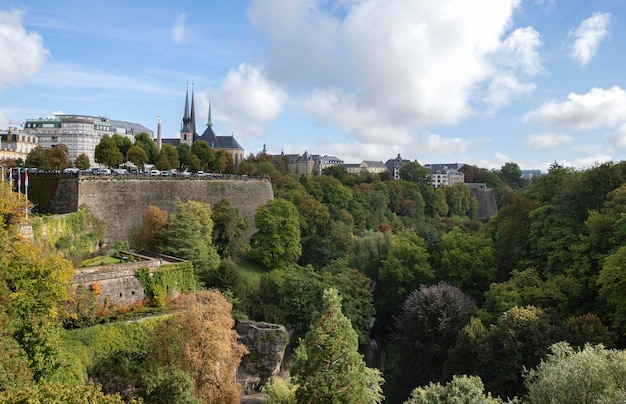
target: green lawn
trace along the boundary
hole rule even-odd
[[[260,281],[262,275],[268,271],[265,268],[252,261],[246,260],[244,259],[238,263],[242,279],[247,288],[258,288]]]

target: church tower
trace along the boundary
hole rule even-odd
[[[197,136],[198,136],[196,132],[195,117],[194,94],[193,83],[192,85],[191,110],[189,108],[189,102],[188,85],[187,85],[185,105],[184,113],[181,126],[180,135],[180,144],[187,143],[190,147]]]

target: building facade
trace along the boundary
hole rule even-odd
[[[364,160],[359,164],[343,164],[347,172],[353,174],[370,173],[375,174],[379,174],[388,170],[387,166],[381,161],[368,161]]]
[[[27,134],[23,131],[21,131],[16,128],[8,128],[8,130],[0,131],[0,165],[4,162],[11,162],[20,159],[25,162],[27,155],[32,149],[38,146],[38,138],[35,136]]]
[[[447,186],[451,186],[457,183],[464,183],[464,173],[458,170],[464,165],[462,164],[455,163],[451,164],[427,164],[423,166],[430,171],[431,175],[432,185],[437,188],[443,185]]]
[[[153,132],[144,126],[124,121],[112,121],[105,117],[100,116],[74,115],[66,115],[56,114],[47,118],[29,119],[25,122],[24,133],[29,136],[37,137],[39,145],[45,149],[55,147],[60,144],[65,144],[68,149],[68,158],[73,163],[79,155],[84,153],[89,159],[92,166],[96,166],[94,154],[95,148],[99,143],[102,137],[106,135],[112,136],[116,133],[130,138],[132,143],[137,132],[144,132],[153,137]]]
[[[411,161],[410,160],[404,159],[403,159],[399,153],[395,159],[390,159],[385,162],[385,165],[390,173],[391,173],[393,179],[397,180],[400,179],[400,174],[399,176],[400,169],[403,165]]]

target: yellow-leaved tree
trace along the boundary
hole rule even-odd
[[[147,363],[148,369],[154,372],[170,368],[173,375],[175,370],[181,370],[191,377],[192,383],[192,395],[204,403],[234,403],[240,400],[240,389],[235,380],[237,368],[243,355],[247,353],[247,349],[238,342],[238,334],[233,329],[234,321],[231,316],[231,305],[218,290],[207,290],[198,292],[188,303],[182,312],[174,315],[161,323],[155,331],[155,337]]]

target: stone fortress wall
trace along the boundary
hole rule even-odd
[[[238,208],[241,214],[250,220],[251,226],[248,237],[254,232],[254,217],[257,208],[274,198],[271,182],[266,178],[190,178],[168,177],[130,176],[68,176],[48,174],[31,176],[31,200],[35,205],[34,210],[43,213],[57,214],[74,212],[84,203],[92,214],[105,222],[105,230],[104,241],[109,244],[119,240],[126,240],[132,227],[142,225],[142,214],[149,205],[154,205],[169,212],[173,210],[177,200],[184,202],[192,200],[208,203],[214,205],[224,198],[228,199],[234,208]]]

